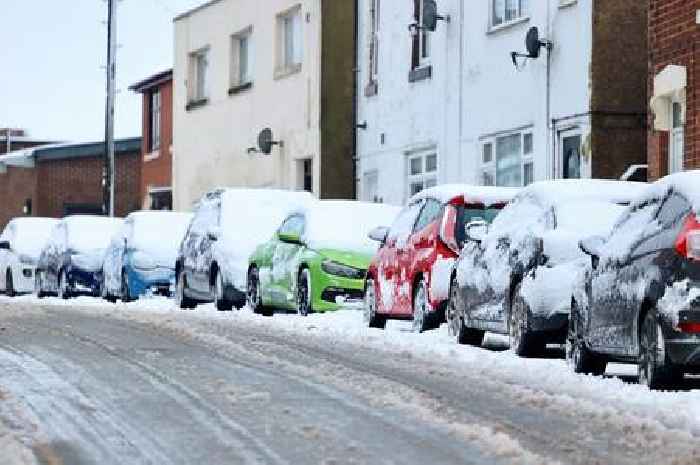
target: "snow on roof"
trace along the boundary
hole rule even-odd
[[[409,204],[425,198],[434,198],[445,204],[456,197],[463,196],[468,203],[480,203],[486,205],[491,205],[509,202],[521,189],[509,187],[477,186],[464,184],[446,184],[430,188],[422,191],[411,198]]]
[[[572,202],[581,201],[595,201],[612,203],[627,204],[642,195],[649,186],[645,183],[619,181],[613,180],[583,179],[556,180],[542,181],[534,183],[522,190],[518,197],[529,196],[536,198],[543,205],[561,205]]]
[[[696,213],[700,214],[700,170],[691,170],[666,176],[657,181],[650,187],[649,194],[656,192],[660,188],[672,188],[688,199],[692,205]]]

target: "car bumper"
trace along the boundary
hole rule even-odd
[[[15,292],[23,294],[34,292],[36,267],[32,265],[24,264],[19,264],[16,270],[13,270],[13,286]]]
[[[667,355],[674,364],[690,367],[700,370],[700,333],[685,333],[673,328],[667,324],[663,324],[664,334],[665,350]],[[679,312],[679,322],[700,324],[700,297],[690,304],[690,309]]]
[[[550,343],[564,343],[566,340],[566,336],[568,328],[569,313],[558,312],[551,315],[537,315],[531,316],[529,320],[530,330],[537,333],[541,333]]]
[[[320,275],[315,287],[312,282],[312,291],[314,294],[314,301],[312,305],[315,312],[322,312],[335,311],[340,309],[355,308],[361,308],[364,298],[364,279],[351,279],[330,275],[321,271]]]
[[[132,296],[142,296],[151,292],[155,294],[159,294],[168,296],[173,295],[175,284],[175,273],[173,268],[157,268],[152,270],[146,270],[132,269],[128,271],[129,287],[129,291]]]
[[[78,294],[99,295],[100,292],[99,271],[90,271],[73,268],[68,272],[68,281],[72,292]]]

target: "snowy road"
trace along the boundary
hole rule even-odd
[[[0,464],[300,464],[569,464],[700,464],[700,392],[652,393],[616,378],[594,378],[571,375],[561,360],[520,360],[509,352],[455,346],[441,330],[425,335],[406,334],[397,324],[385,332],[363,328],[358,314],[350,311],[301,319],[294,316],[258,317],[249,312],[215,313],[210,306],[195,312],[176,312],[166,300],[113,306],[84,298],[72,303],[24,298],[13,301],[0,298]]]

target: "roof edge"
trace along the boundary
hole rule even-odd
[[[177,22],[190,16],[195,13],[212,5],[218,3],[223,0],[210,0],[198,6],[186,11],[183,13],[176,16],[173,20],[173,22]]]

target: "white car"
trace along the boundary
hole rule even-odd
[[[34,291],[34,278],[36,266],[41,251],[49,239],[50,235],[58,220],[49,218],[21,217],[12,220],[6,227],[0,237],[0,289],[9,296],[13,296],[17,294],[30,293]]]

